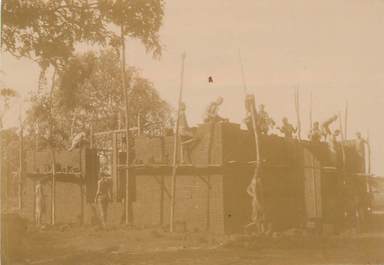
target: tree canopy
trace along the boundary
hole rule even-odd
[[[27,116],[30,129],[38,123],[40,135],[47,140],[49,136],[48,132],[50,121],[49,109],[53,102],[52,112],[56,120],[52,121],[56,136],[49,140],[59,143],[65,141],[71,134],[89,129],[91,122],[96,131],[113,129],[117,129],[120,120],[121,128],[124,121],[124,107],[123,92],[121,88],[121,72],[118,53],[111,48],[97,53],[91,52],[73,57],[57,74],[52,100],[49,95],[49,87],[41,90],[32,96],[32,106]],[[165,128],[172,125],[171,108],[159,95],[151,82],[141,76],[138,70],[132,67],[126,70],[126,79],[133,84],[129,91],[129,112],[130,124],[136,126],[140,114],[140,126],[143,133],[153,135]]]
[[[61,66],[73,55],[77,44],[83,42],[105,46],[119,46],[118,36],[113,29],[117,26],[123,25],[124,33],[129,36],[141,40],[148,52],[152,52],[156,56],[161,54],[161,48],[158,32],[162,23],[163,16],[164,0],[48,0],[2,0],[2,47],[8,52],[18,57],[27,57],[36,61],[44,68],[50,65]]]

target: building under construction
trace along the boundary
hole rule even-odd
[[[339,231],[359,222],[363,222],[368,213],[369,201],[369,191],[368,178],[364,168],[365,158],[358,153],[353,141],[343,141],[335,154],[331,152],[327,143],[312,143],[307,141],[285,138],[274,135],[259,135],[260,157],[256,158],[255,140],[251,131],[241,129],[239,124],[227,122],[202,123],[194,129],[194,141],[190,144],[178,149],[176,156],[180,158],[176,168],[172,163],[175,139],[174,135],[153,137],[143,136],[132,137],[132,148],[129,167],[125,164],[126,150],[123,130],[103,132],[103,137],[107,138],[108,149],[97,148],[97,133],[91,136],[91,147],[56,153],[56,162],[53,175],[50,153],[44,151],[27,153],[21,196],[21,209],[25,217],[33,220],[35,212],[34,188],[37,181],[42,181],[45,199],[44,223],[78,223],[91,224],[98,218],[94,200],[100,167],[105,161],[100,161],[100,152],[108,153],[108,164],[110,168],[113,200],[108,209],[108,224],[118,224],[128,222],[136,227],[172,227],[172,231],[209,231],[217,234],[242,232],[252,219],[251,198],[246,191],[254,173],[255,162],[259,159],[263,204],[266,219],[273,231],[282,231],[292,228],[317,228],[329,231]],[[130,173],[126,184],[126,172],[127,168]],[[175,172],[175,182],[171,180]]]

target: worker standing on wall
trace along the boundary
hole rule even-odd
[[[255,102],[255,98],[254,95],[246,95],[245,103],[246,115],[244,122],[246,125],[249,131],[251,131],[253,130],[252,119],[252,111],[254,114],[256,118]]]
[[[295,133],[297,132],[297,128],[296,128],[291,124],[289,122],[287,118],[285,116],[282,120],[283,125],[282,126],[277,128],[280,132],[284,134],[285,138],[290,139],[292,139],[294,134]]]
[[[274,121],[265,110],[265,106],[262,104],[260,104],[259,107],[257,115],[257,119],[258,127],[260,131],[261,134],[267,135],[270,129],[271,129],[275,126],[275,122]]]
[[[220,117],[218,113],[219,111],[219,109],[223,102],[223,98],[220,96],[213,102],[209,105],[205,114],[205,119],[203,120],[207,123],[210,122],[214,122],[227,121],[227,119]]]
[[[333,115],[332,117],[323,122],[321,128],[322,126],[322,133],[325,141],[327,141],[328,137],[332,137],[332,133],[330,127],[331,124],[336,121],[338,117],[337,115]]]
[[[319,121],[318,123],[317,121],[313,123],[313,126],[309,133],[308,137],[312,143],[318,143],[322,140],[321,139],[322,134],[319,125]]]
[[[102,171],[100,177],[100,178],[97,184],[97,190],[95,198],[95,203],[97,203],[99,208],[100,215],[103,228],[106,228],[107,219],[107,215],[108,205],[111,200],[110,187],[110,181],[104,171]]]
[[[355,144],[355,148],[359,156],[358,167],[360,173],[364,173],[365,171],[365,147],[367,143],[367,139],[366,141],[362,136],[360,132],[357,132],[356,135]]]
[[[184,151],[186,151],[188,158],[190,163],[192,163],[191,159],[191,152],[192,146],[197,140],[195,137],[193,130],[189,127],[186,115],[186,106],[184,102],[180,105],[179,122],[179,127],[181,142],[181,163],[185,163]]]

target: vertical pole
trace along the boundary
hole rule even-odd
[[[93,149],[94,147],[94,133],[93,124],[91,121],[90,128],[90,148]]]
[[[55,152],[54,148],[51,148],[51,160],[52,158],[51,165],[52,176],[51,189],[51,224],[53,225],[55,224],[56,210],[56,202],[55,198],[56,194],[55,190],[56,188],[56,180],[55,171],[56,173],[55,166]]]
[[[210,175],[207,175],[207,209],[206,216],[207,214],[206,227],[207,231],[209,231],[210,227],[211,220],[210,219],[210,199],[211,195],[210,188],[211,187],[210,180]]]
[[[179,128],[180,112],[181,108],[180,108],[182,101],[183,84],[184,72],[184,64],[186,55],[184,52],[182,55],[181,73],[180,78],[180,85],[178,103],[178,107],[176,121],[174,139],[173,160],[172,174],[171,183],[171,198],[170,219],[170,232],[174,232],[174,220],[175,204],[176,186],[176,182],[177,160],[177,156],[179,137]]]
[[[348,137],[347,131],[348,123],[348,101],[346,101],[345,104],[345,110],[344,125],[344,138],[347,139]]]
[[[257,189],[262,192],[262,182],[258,181],[260,177],[261,160],[260,153],[260,146],[259,131],[257,123],[257,113],[255,101],[252,101],[252,103],[250,107],[251,116],[253,131],[253,135],[255,143],[256,162],[254,170],[253,180],[256,186],[255,185],[255,190]],[[247,98],[247,88],[246,83],[243,66],[240,50],[239,53],[239,60],[241,71],[243,90],[245,98]],[[260,198],[261,194],[257,194],[257,191],[253,199],[256,200],[262,210],[264,209],[261,200],[260,202],[261,196]],[[263,227],[262,227],[259,222],[259,227],[260,231],[263,231]],[[256,209],[253,208],[252,210],[253,212],[252,214],[254,217]],[[264,215],[264,212],[260,213]],[[260,185],[259,189],[257,186]],[[259,216],[256,217],[259,218]],[[252,186],[252,181],[251,184]]]
[[[164,215],[164,184],[165,186],[164,181],[164,176],[161,176],[160,179],[160,206],[159,204],[160,210],[160,223],[161,227],[163,225]]]
[[[247,94],[247,88],[245,78],[243,66],[241,54],[239,49],[238,53],[239,57],[239,60],[242,80],[243,90],[245,97]]]
[[[126,66],[125,59],[125,41],[123,23],[122,23],[120,28],[121,32],[122,59],[121,75],[122,89],[124,94],[125,112],[125,120],[126,142],[126,167],[125,196],[125,223],[127,226],[130,222],[129,211],[130,211],[129,192],[129,109],[128,92],[126,86],[126,78],[125,73],[126,75],[125,64]],[[131,84],[133,80],[130,81]],[[133,74],[132,77],[133,78]]]
[[[5,160],[3,156],[4,149],[3,148],[3,133],[2,128],[3,130],[2,121],[2,117],[0,117],[0,183],[1,181],[0,186],[1,186],[5,184],[6,186],[6,182],[4,183],[5,174],[4,165]],[[4,194],[4,196],[2,192],[1,196],[0,201],[3,201],[5,197],[6,198],[8,197],[6,193],[6,191]],[[4,206],[3,205],[5,204],[1,203],[0,208]],[[4,190],[2,190],[0,191],[4,191]]]
[[[138,112],[137,117],[137,135],[140,136],[141,134],[141,117],[140,112]]]
[[[295,90],[295,105],[297,120],[297,128],[299,142],[301,139],[301,128],[300,111],[300,105],[299,90],[297,87]]]
[[[83,164],[82,162],[83,160],[86,161],[86,150],[81,145],[80,150],[80,155],[79,159],[80,163],[80,173],[81,171],[80,180],[80,223],[83,224],[84,224],[84,185],[83,185],[85,178],[84,174],[86,169]]]
[[[367,133],[367,146],[368,156],[367,161],[368,159],[367,164],[368,162],[367,171],[368,175],[371,176],[371,152],[370,135],[368,130]]]
[[[341,149],[342,153],[343,171],[345,168],[345,163],[346,161],[344,145],[345,137],[343,129],[341,113],[340,112],[338,116],[339,122],[339,127],[341,138]]]
[[[313,120],[312,117],[312,107],[313,109],[312,104],[312,91],[310,91],[310,107],[309,114],[310,132],[312,129]]]
[[[50,142],[49,142],[51,153],[51,169],[52,173],[51,192],[51,224],[54,225],[55,223],[55,209],[56,211],[55,204],[55,197],[56,179],[55,172],[56,174],[55,166],[56,162],[55,155],[55,149],[53,135],[53,94],[55,82],[56,72],[56,68],[54,68],[52,79],[50,95],[50,119],[49,132]]]
[[[112,182],[113,188],[112,186],[113,196],[116,201],[118,197],[118,191],[119,180],[118,182],[119,176],[119,171],[118,167],[119,161],[119,154],[117,145],[118,137],[116,132],[113,132],[112,135]]]
[[[23,127],[20,119],[20,127],[19,146],[19,171],[18,178],[18,208],[21,209],[22,209],[22,191],[23,187],[22,183],[24,179],[23,177],[24,175],[24,155],[23,136]]]

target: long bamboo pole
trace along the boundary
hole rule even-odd
[[[255,143],[256,162],[255,164],[254,173],[252,178],[253,180],[250,184],[255,183],[255,191],[256,193],[256,190],[262,191],[262,186],[258,188],[256,187],[257,185],[261,185],[263,184],[258,180],[260,176],[261,161],[260,152],[260,146],[259,131],[257,123],[257,112],[255,102],[256,101],[252,101],[252,103],[250,107],[251,116],[252,125],[253,129],[253,135]],[[239,60],[241,71],[243,90],[245,98],[247,98],[248,94],[247,93],[247,87],[245,78],[244,69],[241,55],[239,50]],[[255,200],[256,199],[258,204],[261,209],[264,209],[262,203],[258,197],[257,199],[257,194],[255,194],[256,198],[252,198]],[[258,227],[261,231],[265,228],[262,227]],[[254,212],[257,209],[253,209]],[[255,216],[255,213],[253,213],[253,216]],[[259,216],[255,217],[258,218]]]
[[[171,185],[171,198],[170,219],[170,232],[174,232],[174,226],[175,206],[176,184],[177,159],[177,153],[179,141],[179,123],[181,107],[182,100],[184,72],[184,66],[186,55],[184,52],[182,55],[181,73],[180,78],[180,85],[178,101],[178,108],[177,113],[175,130],[174,139],[173,160],[172,176]]]
[[[367,164],[368,162],[367,171],[368,175],[371,176],[371,159],[372,159],[371,155],[371,151],[370,136],[369,131],[367,131],[367,146],[368,156],[367,161],[368,159]]]
[[[22,209],[22,195],[24,175],[24,146],[23,131],[23,127],[21,119],[21,116],[20,119],[20,126],[19,145],[19,171],[18,178],[19,176],[18,183],[18,208],[21,209]]]
[[[295,90],[295,94],[294,98],[296,114],[297,118],[297,133],[299,141],[301,140],[301,127],[300,110],[300,103],[299,90],[297,87]]]
[[[343,129],[342,118],[341,113],[338,114],[339,124],[339,129],[341,137],[341,143],[342,161],[342,166],[343,172],[344,174],[346,163],[346,157],[344,145],[345,141],[345,137]]]
[[[252,125],[254,129],[253,134],[255,142],[256,164],[255,171],[256,172],[254,176],[255,178],[258,177],[258,172],[260,165],[260,153],[259,138],[256,119],[257,119],[256,110],[256,106],[254,105],[252,106],[251,107],[251,115]],[[239,60],[241,71],[242,83],[244,96],[246,99],[247,95],[247,88],[242,59],[240,51],[239,52]]]
[[[52,174],[51,189],[51,224],[53,225],[55,224],[56,210],[56,199],[55,201],[56,193],[55,191],[56,187],[56,179],[55,172],[56,174],[55,164],[56,166],[55,149],[53,135],[53,93],[55,84],[56,74],[56,68],[54,68],[54,72],[53,72],[51,84],[50,99],[50,122],[49,131],[50,141],[49,146],[50,144],[51,158],[51,170]]]
[[[312,91],[310,91],[310,97],[309,112],[309,121],[310,131],[312,130],[313,120],[312,113],[313,109],[312,111],[313,107],[312,100]]]
[[[121,26],[121,37],[122,55],[121,78],[122,88],[124,96],[125,110],[125,120],[126,142],[126,162],[127,168],[125,172],[126,172],[125,192],[125,223],[127,226],[130,222],[129,211],[130,211],[129,192],[129,168],[128,170],[129,162],[129,109],[128,92],[126,88],[126,78],[125,74],[126,72],[125,65],[126,65],[125,58],[125,41],[124,28],[122,23]],[[130,83],[131,85],[133,80],[132,79]]]
[[[345,104],[345,111],[344,115],[345,113],[344,120],[344,138],[347,139],[348,137],[348,101],[346,101]]]

